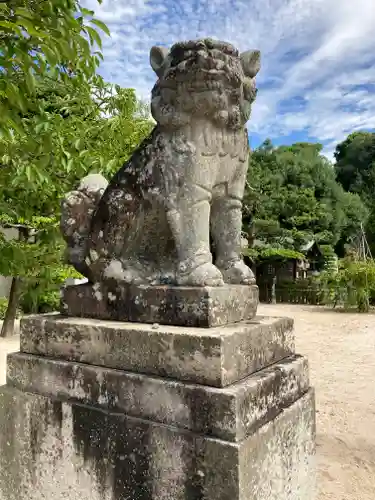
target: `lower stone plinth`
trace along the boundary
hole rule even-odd
[[[8,355],[7,384],[23,391],[89,405],[143,419],[170,425],[230,441],[241,441],[276,416],[306,393],[309,388],[308,365],[307,360],[300,356],[292,356],[225,388],[218,388],[181,382],[165,378],[159,378],[118,370],[79,363],[74,363],[21,353]]]
[[[212,438],[175,427],[140,419],[109,411],[23,392],[11,387],[3,387],[0,391],[0,500],[243,500],[312,500],[314,488],[315,416],[313,390],[309,391],[275,418],[238,443]]]

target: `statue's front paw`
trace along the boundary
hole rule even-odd
[[[199,287],[210,286],[215,287],[224,285],[223,277],[221,273],[218,268],[211,263],[205,263],[193,269],[194,270],[187,274],[180,273],[177,279],[177,285],[182,286],[201,286]]]
[[[252,285],[256,283],[255,277],[253,271],[241,260],[237,261],[218,265],[219,268],[224,278],[224,282],[229,284],[248,285]]]

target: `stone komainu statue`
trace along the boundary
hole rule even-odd
[[[68,246],[68,261],[93,283],[113,279],[123,283],[204,286],[219,286],[225,283],[238,284],[254,284],[253,272],[242,261],[240,249],[241,245],[242,201],[248,164],[248,138],[245,128],[256,94],[255,77],[260,67],[260,51],[249,51],[241,54],[229,43],[205,39],[174,44],[171,49],[152,47],[149,61],[158,78],[152,92],[151,110],[157,124],[151,134],[140,146],[109,183],[101,175],[90,175],[83,180],[77,191],[68,193],[62,203],[61,229]],[[213,264],[211,249],[216,257]]]

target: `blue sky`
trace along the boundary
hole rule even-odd
[[[277,144],[287,144],[302,140],[320,141],[324,146],[324,152],[331,158],[335,145],[355,130],[375,130],[375,0],[104,0],[100,6],[96,0],[83,0],[84,6],[94,10],[97,18],[106,22],[112,32],[110,38],[104,36],[104,61],[99,71],[108,81],[136,89],[141,98],[148,99],[155,77],[149,65],[149,51],[152,45],[159,44],[169,46],[179,40],[212,37],[231,42],[241,50],[256,48],[262,51],[262,68],[257,79],[258,95],[248,127],[251,146],[255,147],[269,136]]]

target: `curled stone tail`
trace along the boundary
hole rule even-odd
[[[60,225],[62,234],[67,244],[67,262],[72,265],[81,273],[88,277],[89,269],[85,262],[86,252],[86,243],[89,233],[93,214],[108,184],[107,180],[102,176],[98,174],[92,174],[83,178],[77,190],[72,191],[67,194],[62,201]]]

